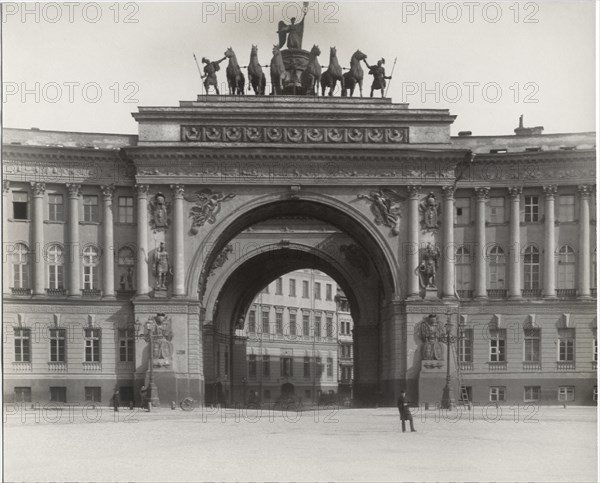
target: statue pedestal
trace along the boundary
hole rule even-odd
[[[153,297],[156,298],[167,298],[167,290],[165,289],[159,288],[155,288],[153,293]]]
[[[430,300],[437,301],[439,300],[438,293],[438,289],[435,287],[427,287],[425,290],[425,295],[424,300]]]
[[[153,386],[151,390],[151,401],[153,407],[160,407],[162,401],[162,406],[170,406],[171,401],[176,401],[178,404],[177,385],[177,381],[175,373],[173,370],[166,370],[154,368],[153,375]],[[151,387],[149,383],[149,371],[147,371],[145,379],[146,387]]]
[[[430,408],[435,408],[441,401],[444,387],[446,383],[446,363],[442,360],[427,360],[421,362],[421,369],[419,377],[419,404],[428,403]]]

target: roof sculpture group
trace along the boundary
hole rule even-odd
[[[318,58],[321,53],[318,45],[314,45],[310,51],[302,50],[302,44],[306,14],[308,10],[308,2],[304,2],[301,19],[298,23],[294,17],[290,19],[290,24],[280,21],[278,25],[278,43],[273,46],[270,66],[262,66],[258,59],[258,47],[252,44],[249,66],[240,66],[235,53],[231,47],[226,50],[223,58],[212,62],[207,57],[202,57],[203,69],[202,78],[206,94],[210,94],[211,86],[216,94],[220,94],[217,76],[221,62],[228,59],[226,72],[229,94],[243,96],[246,80],[241,68],[247,68],[248,78],[248,90],[252,89],[256,95],[265,95],[267,84],[263,67],[269,68],[271,84],[271,95],[318,95],[320,85],[322,97],[329,87],[329,96],[333,96],[336,86],[340,83],[342,96],[352,96],[357,85],[361,98],[364,73],[360,63],[363,62],[373,77],[370,94],[372,98],[375,90],[379,90],[384,98],[387,82],[392,76],[386,76],[383,57],[375,66],[367,63],[367,55],[358,50],[352,55],[349,69],[343,69],[339,63],[335,46],[330,48],[329,65],[323,73]]]

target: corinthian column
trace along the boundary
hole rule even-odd
[[[149,186],[145,184],[136,184],[135,188],[137,196],[137,244],[138,248],[137,253],[137,286],[137,297],[148,297],[149,290],[148,279],[148,243],[147,239],[148,221],[147,194],[148,195]]]
[[[114,298],[115,294],[114,285],[114,250],[113,227],[113,203],[114,185],[103,185],[101,188],[103,196],[104,219],[103,222],[103,262],[104,260],[103,269],[104,274],[103,281],[103,296],[106,298]]]
[[[522,298],[521,287],[521,273],[520,240],[520,199],[522,192],[522,187],[510,187],[509,191],[511,199],[510,228],[510,236],[509,259],[508,268],[509,266],[509,292],[508,294],[510,299],[518,299]]]
[[[407,186],[409,196],[408,205],[409,205],[408,214],[408,236],[407,259],[407,298],[411,299],[415,299],[419,298],[419,282],[417,270],[419,263],[419,198],[421,186]]]
[[[443,255],[443,275],[442,298],[455,298],[454,284],[455,282],[455,256],[454,233],[454,186],[442,186],[443,196],[443,218],[442,222],[444,246]]]
[[[544,272],[543,276],[544,280],[543,293],[543,299],[556,299],[556,281],[555,258],[555,196],[557,192],[557,185],[549,185],[543,187],[545,198],[545,217],[544,240]]]
[[[69,250],[67,250],[69,257],[69,283],[68,292],[69,296],[80,296],[81,274],[81,263],[79,241],[79,199],[81,192],[81,184],[67,184],[68,192],[68,203],[69,207],[68,226],[68,236]]]
[[[32,252],[34,256],[33,261],[34,268],[33,273],[33,296],[45,296],[45,265],[43,256],[44,242],[44,207],[45,183],[39,182],[31,182],[33,194],[33,243]]]
[[[590,221],[589,202],[593,187],[589,185],[580,185],[578,188],[580,205],[579,208],[579,254],[578,259],[579,263],[578,268],[578,289],[577,294],[579,299],[591,299],[590,282]]]
[[[174,278],[173,297],[181,297],[185,295],[185,288],[184,283],[185,279],[184,254],[184,212],[183,201],[184,185],[172,185],[174,201],[174,221],[173,225],[174,235],[174,259],[173,263],[174,267]]]
[[[487,287],[486,238],[486,204],[489,197],[489,187],[475,188],[477,198],[476,219],[476,249],[474,254],[475,270],[475,290],[474,299],[481,300],[487,299]]]

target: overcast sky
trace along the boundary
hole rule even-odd
[[[367,54],[369,64],[384,56],[388,75],[397,59],[388,93],[394,102],[407,102],[414,108],[448,109],[458,117],[451,131],[470,130],[475,134],[512,134],[522,113],[527,126],[543,125],[546,133],[595,131],[595,0],[563,1],[509,2],[312,2],[305,22],[303,48],[309,51],[314,43],[321,47],[320,63],[325,70],[329,62],[329,47],[336,46],[341,66],[348,66],[351,55],[358,48]],[[241,3],[135,3],[119,4],[8,4],[4,4],[2,26],[4,106],[3,119],[5,127],[101,132],[137,133],[137,126],[130,114],[139,106],[176,106],[180,100],[192,100],[202,91],[199,76],[192,54],[218,60],[228,46],[232,46],[242,66],[248,63],[251,44],[258,44],[260,62],[268,65],[276,38],[277,23],[298,13],[301,2]],[[371,78],[366,75],[364,94],[368,95]],[[219,74],[219,81],[226,82],[224,68]]]

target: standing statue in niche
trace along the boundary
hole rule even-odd
[[[444,353],[442,344],[440,340],[443,336],[441,327],[436,316],[432,314],[425,318],[421,323],[419,333],[423,343],[421,351],[422,360],[443,360],[443,355]]]
[[[287,38],[287,49],[302,49],[302,42],[304,26],[304,22],[308,8],[308,2],[303,2],[302,17],[299,23],[295,23],[295,17],[290,18],[291,22],[288,26],[284,21],[279,21],[277,34],[279,35],[279,49],[286,43],[286,36]]]
[[[440,204],[433,192],[430,192],[423,201],[420,202],[419,209],[422,215],[421,225],[423,230],[430,231],[434,231],[438,229],[440,225],[440,211],[441,209]]]
[[[173,333],[171,327],[171,320],[163,313],[157,313],[156,316],[149,318],[146,324],[145,337],[148,342],[152,344],[152,358],[154,367],[167,367],[171,365],[172,351],[172,346],[171,341],[173,337]]]
[[[421,287],[426,288],[434,288],[436,287],[435,283],[436,271],[438,264],[438,260],[440,256],[440,252],[438,248],[429,243],[428,243],[423,253],[421,262],[418,268],[417,267]]]
[[[169,258],[164,242],[161,242],[159,248],[154,252],[153,269],[153,273],[156,279],[156,283],[155,288],[159,290],[166,290],[167,286],[167,279],[170,273],[170,269]]]

